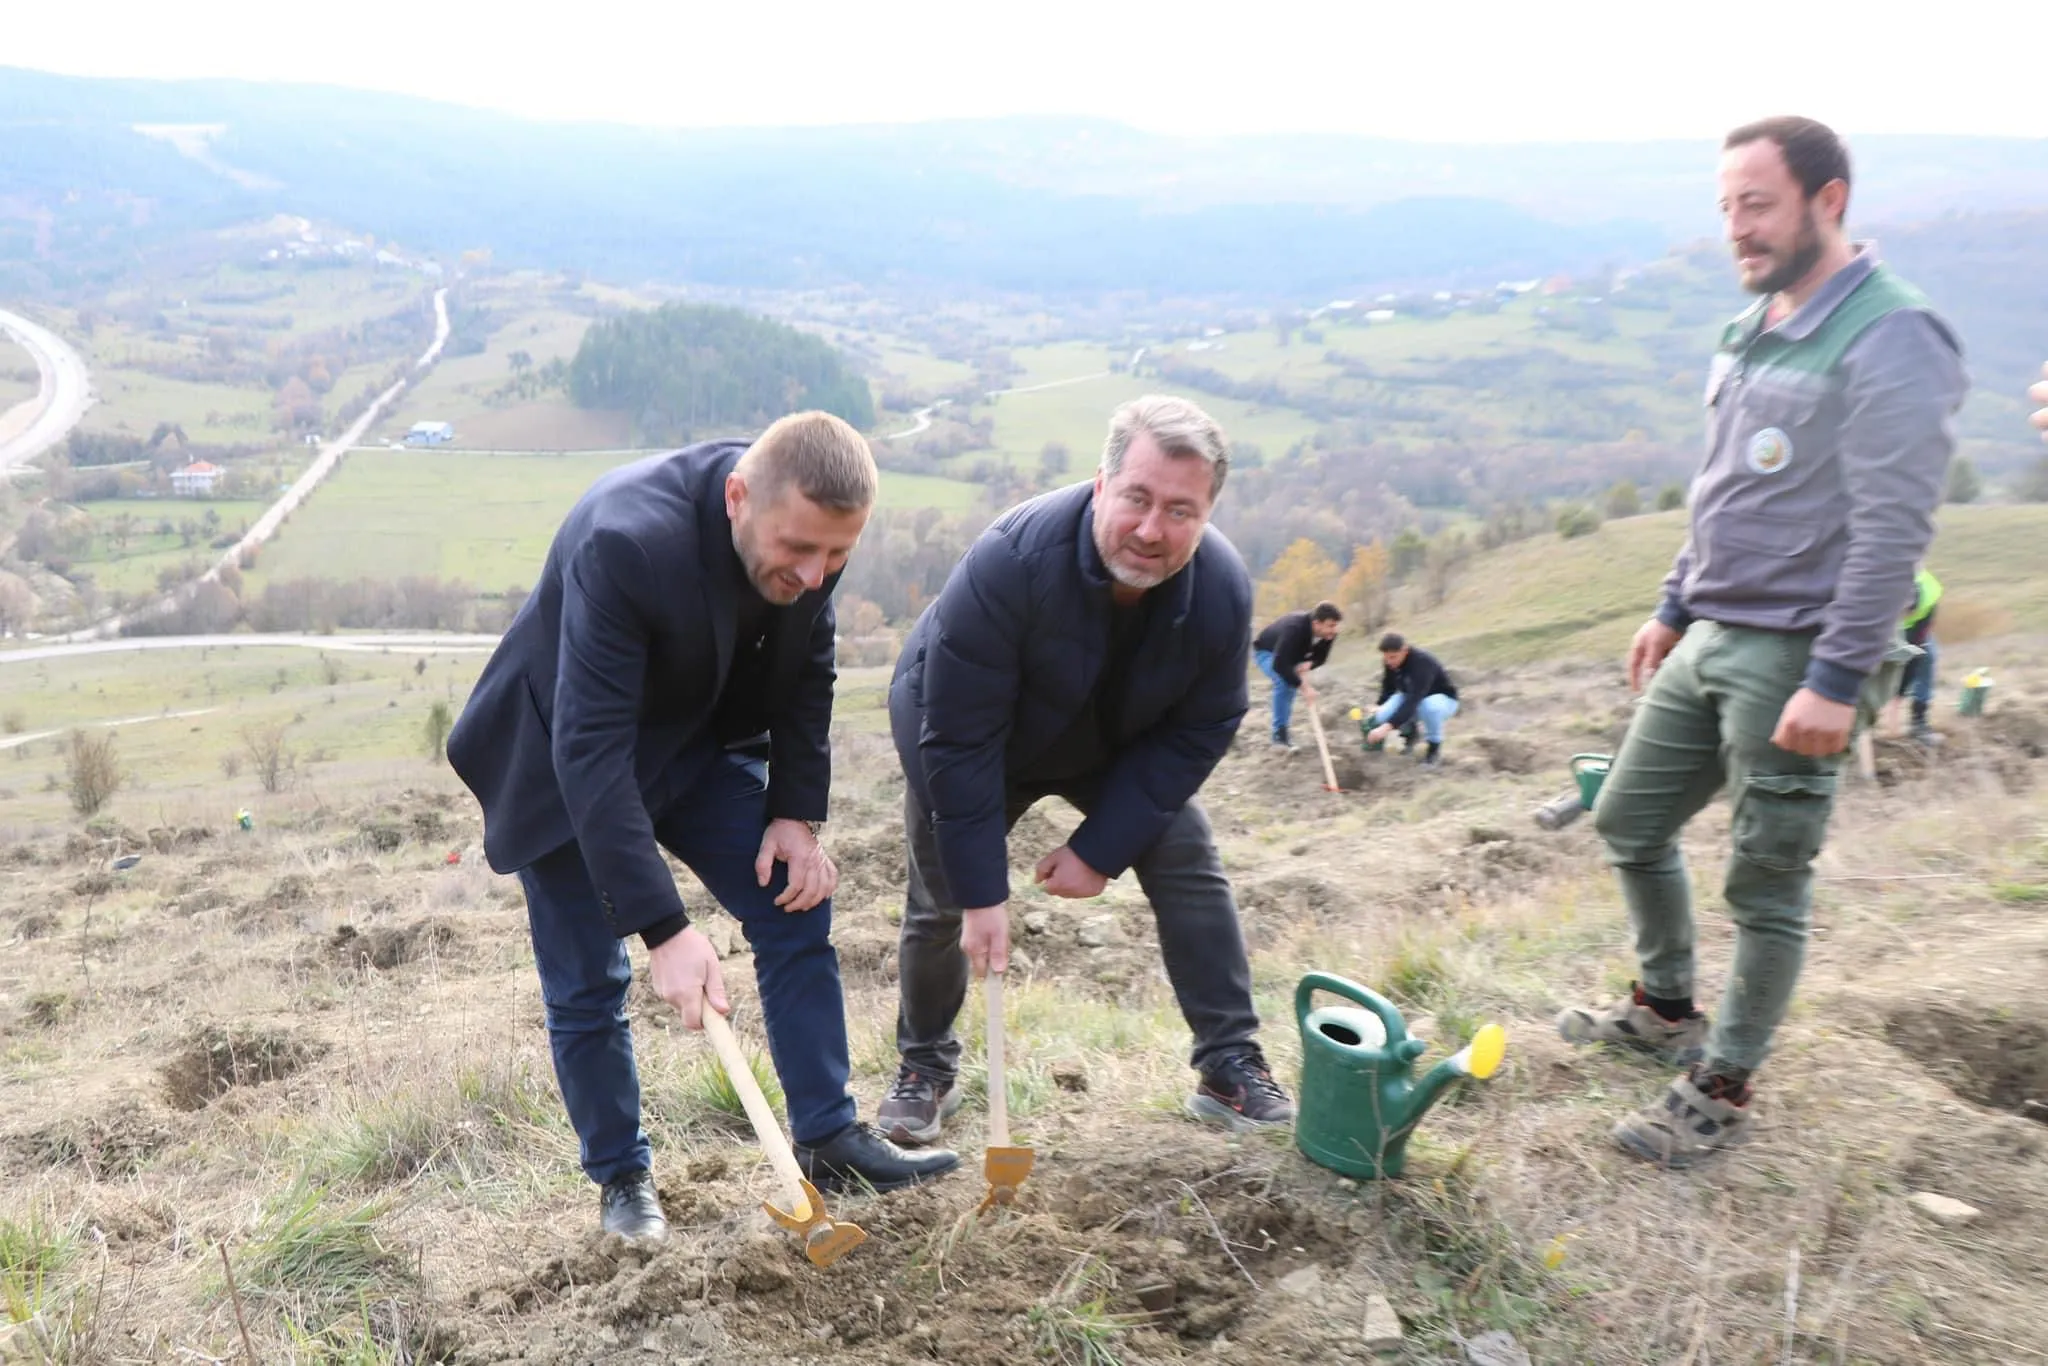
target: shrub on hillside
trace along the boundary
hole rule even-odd
[[[1602,525],[1602,519],[1598,510],[1589,504],[1573,504],[1561,509],[1557,515],[1555,524],[1558,534],[1565,539],[1575,539],[1596,533]]]
[[[67,739],[65,752],[66,784],[72,806],[79,815],[90,818],[98,813],[122,786],[123,778],[115,747],[115,735],[111,730],[94,737],[81,730],[73,730]]]

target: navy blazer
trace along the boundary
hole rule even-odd
[[[1092,483],[1051,492],[1011,509],[978,538],[906,639],[890,691],[892,731],[906,777],[932,822],[942,870],[958,904],[971,908],[998,904],[1009,896],[1005,808],[1009,774],[1024,772],[1063,736],[1092,700],[1109,652],[1112,584],[1092,537]],[[1067,842],[1075,854],[1099,873],[1116,878],[1153,845],[1225,755],[1248,706],[1247,666],[1252,602],[1251,578],[1233,546],[1212,525],[1185,569],[1160,586],[1130,668],[1118,735],[1106,737],[1102,787],[1090,813]]]
[[[672,796],[661,787],[670,765],[707,730],[733,660],[737,595],[745,587],[724,505],[724,481],[749,442],[720,440],[641,460],[603,475],[572,509],[553,541],[539,581],[489,659],[447,741],[449,763],[482,804],[487,862],[499,873],[516,871],[575,839],[612,931],[622,938],[683,914],[682,901],[655,841],[650,804]],[[834,577],[777,612],[764,708],[770,741],[768,812],[771,818],[824,820],[830,776],[829,727],[834,681]]]

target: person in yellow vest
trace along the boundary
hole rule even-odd
[[[1927,717],[1933,695],[1938,654],[1933,633],[1936,610],[1943,592],[1941,582],[1923,566],[1915,576],[1915,603],[1901,623],[1907,642],[1918,647],[1923,652],[1908,663],[1901,678],[1899,696],[1912,698],[1910,733],[1915,742],[1929,746],[1940,744],[1940,736],[1930,728]]]

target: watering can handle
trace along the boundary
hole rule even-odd
[[[1574,777],[1580,772],[1581,768],[1595,762],[1607,764],[1612,764],[1612,756],[1606,754],[1588,753],[1572,755],[1568,768]]]
[[[1371,1011],[1380,1020],[1386,1031],[1386,1045],[1390,1049],[1407,1039],[1405,1022],[1393,1005],[1370,989],[1342,977],[1320,972],[1310,972],[1303,977],[1296,990],[1295,1003],[1298,1026],[1305,1028],[1313,994],[1319,990],[1343,997]]]

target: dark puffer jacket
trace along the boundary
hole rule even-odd
[[[909,783],[931,818],[944,875],[959,904],[969,908],[998,904],[1009,896],[1005,801],[1012,775],[1027,772],[1090,706],[1109,651],[1112,582],[1094,545],[1091,483],[1046,493],[1009,511],[979,537],[912,629],[899,660],[889,702],[895,742]],[[1227,749],[1249,705],[1246,673],[1252,601],[1251,578],[1233,546],[1211,526],[1186,568],[1157,589],[1131,664],[1116,734],[1106,737],[1102,787],[1092,812],[1072,835],[1068,847],[1098,873],[1117,877],[1150,847],[1206,780]]]

